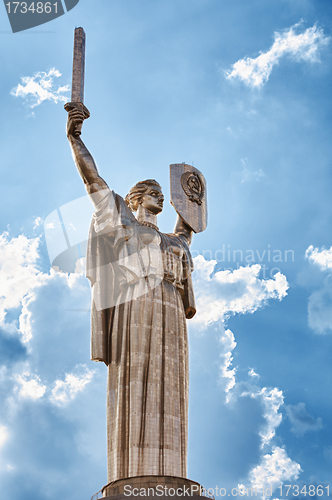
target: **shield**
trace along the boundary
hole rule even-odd
[[[192,166],[183,163],[181,164],[170,164],[170,171],[171,203],[178,214],[196,234],[205,230],[207,226],[207,203],[206,182],[204,177],[199,170]]]

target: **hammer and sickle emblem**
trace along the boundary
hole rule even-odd
[[[203,204],[201,203],[204,196],[204,185],[199,175],[195,172],[185,172],[181,177],[181,184],[184,191],[190,200],[190,201],[195,202],[199,205]]]

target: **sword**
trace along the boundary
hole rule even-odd
[[[78,109],[82,111],[85,119],[89,118],[90,114],[89,110],[84,106],[84,84],[85,62],[85,33],[83,27],[75,28],[74,37],[73,64],[71,102],[66,103],[64,107],[67,112],[71,111],[73,109]],[[75,138],[81,136],[82,123],[76,125],[74,133]]]

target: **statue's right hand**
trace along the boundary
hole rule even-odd
[[[81,124],[83,123],[84,119],[84,115],[83,111],[77,108],[74,108],[68,112],[67,127],[67,136],[76,136],[77,127],[82,125]]]

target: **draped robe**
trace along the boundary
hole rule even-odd
[[[144,475],[154,475],[186,477],[188,420],[188,394],[189,384],[188,345],[186,319],[195,315],[195,309],[191,278],[193,267],[186,233],[164,234],[153,228],[140,225],[122,198],[110,190],[105,190],[104,195],[94,200],[96,208],[90,230],[87,257],[87,275],[92,285],[92,332],[91,343],[92,359],[105,362],[108,366],[107,411],[108,481]]]

